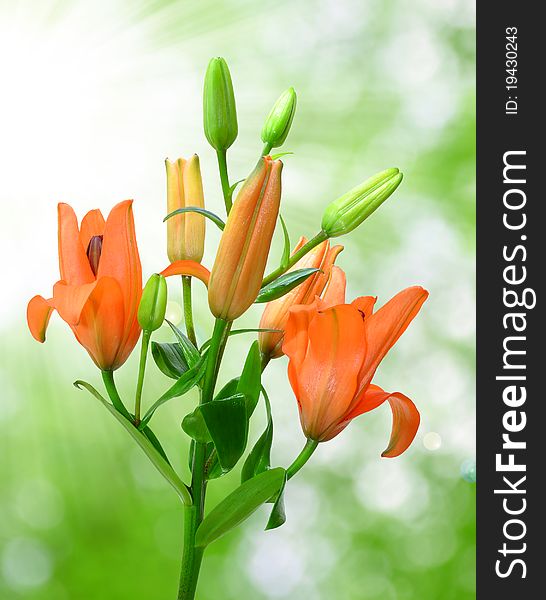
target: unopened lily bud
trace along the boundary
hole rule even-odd
[[[403,178],[402,173],[396,168],[391,168],[378,173],[328,205],[322,219],[322,229],[330,238],[346,234],[353,230],[367,218],[396,190]]]
[[[165,316],[167,301],[167,286],[165,277],[159,274],[153,274],[149,279],[144,288],[138,310],[138,321],[141,327],[144,331],[151,332],[157,330],[163,323]]]
[[[222,57],[212,58],[209,63],[205,77],[204,88],[204,102],[203,109],[205,134],[212,147],[219,151],[225,151],[231,146],[237,137],[238,129],[235,101],[231,76],[226,62]]]
[[[264,124],[261,134],[262,141],[273,148],[282,146],[289,132],[295,113],[297,100],[297,96],[294,88],[290,87],[277,100],[269,114]]]
[[[189,160],[179,159],[173,162],[165,160],[167,179],[167,209],[169,214],[178,209],[192,206],[202,208],[204,207],[204,196],[198,155],[193,155]],[[167,221],[167,253],[170,261],[189,260],[200,262],[204,252],[205,228],[205,216],[194,212],[189,212],[172,216]]]
[[[282,162],[264,156],[259,161],[255,169],[242,186],[230,212],[221,239],[209,282],[209,304],[211,311],[218,319],[233,320],[245,312],[255,300],[259,292],[263,277],[279,210],[281,194],[281,180]]]

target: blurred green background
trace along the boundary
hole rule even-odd
[[[176,596],[182,533],[182,510],[177,498],[115,421],[89,396],[71,386],[80,377],[100,386],[99,376],[60,318],[53,318],[45,346],[33,342],[25,326],[26,301],[36,293],[47,295],[58,276],[56,253],[56,202],[69,201],[80,215],[93,206],[106,211],[121,198],[134,197],[138,236],[145,276],[166,266],[164,227],[165,201],[164,158],[200,153],[208,207],[222,210],[215,158],[202,133],[201,96],[203,74],[210,56],[223,55],[230,65],[237,98],[240,135],[229,155],[231,179],[236,180],[248,174],[261,148],[259,133],[263,119],[279,93],[292,84],[300,95],[293,128],[283,150],[295,152],[285,158],[283,210],[293,237],[315,234],[325,204],[378,170],[397,165],[406,175],[396,195],[348,239],[338,262],[349,274],[348,299],[364,294],[378,295],[380,304],[407,285],[421,284],[432,292],[425,308],[378,371],[377,384],[408,394],[420,408],[423,422],[412,448],[397,460],[380,459],[391,429],[387,406],[357,420],[335,440],[323,445],[287,490],[287,523],[276,531],[262,532],[268,513],[259,510],[244,526],[213,544],[207,551],[198,599],[459,600],[475,597],[474,374],[474,8],[472,0],[307,0],[299,2],[124,0],[0,0],[0,67],[3,89],[0,99],[0,148],[2,216],[0,242],[4,288],[1,312],[0,481],[0,599],[75,600],[170,599]],[[265,380],[273,402],[275,422],[274,463],[287,466],[303,444],[294,398],[285,378],[286,361],[282,358],[269,366]],[[187,444],[178,424],[196,400],[191,394],[160,409],[153,423],[171,458],[186,478]],[[221,377],[233,377],[252,336],[233,338]],[[211,327],[204,290],[196,284],[198,334],[205,340]],[[119,388],[127,400],[134,393],[135,355],[118,373]],[[145,385],[148,402],[170,384],[151,363]],[[236,472],[209,487],[209,507],[237,485]],[[181,321],[179,283],[171,282],[170,319]],[[204,263],[210,268],[219,234],[210,226]],[[252,442],[263,428],[263,407],[253,422]],[[260,311],[256,309],[241,319],[241,325],[256,326]],[[271,261],[279,260],[282,244],[276,238]],[[170,338],[162,328],[157,339]]]

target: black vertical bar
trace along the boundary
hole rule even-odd
[[[546,475],[544,465],[546,402],[543,380],[546,373],[545,323],[542,311],[546,273],[546,200],[544,191],[538,189],[541,176],[546,173],[546,151],[540,142],[546,128],[538,104],[545,105],[537,86],[544,81],[544,47],[540,42],[546,35],[535,3],[500,0],[489,2],[483,0],[477,4],[477,365],[477,453],[478,459],[477,598],[485,600],[489,598],[527,600],[546,596],[541,581],[546,574],[542,534],[546,529]]]

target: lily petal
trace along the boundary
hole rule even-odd
[[[208,269],[199,263],[191,260],[179,260],[173,262],[160,273],[162,275],[166,277],[174,275],[186,275],[198,278],[208,287],[210,277],[210,273]]]
[[[368,386],[379,364],[406,329],[417,314],[428,296],[428,292],[420,286],[413,286],[405,289],[397,294],[376,312],[364,319],[365,327],[365,343],[366,351],[359,375],[359,394],[363,392]],[[361,301],[360,308],[366,305]]]
[[[87,284],[79,285],[70,285],[63,281],[58,281],[53,288],[53,305],[63,320],[73,327],[79,323],[82,311],[90,295],[93,291],[97,283],[96,281]]]
[[[321,307],[330,307],[345,303],[346,285],[346,277],[345,273],[341,268],[334,265],[332,268],[330,277],[323,295]]]
[[[77,219],[73,209],[68,204],[62,203],[58,203],[58,238],[60,278],[71,285],[79,285],[92,282],[95,278],[86,254],[86,250],[83,246],[81,242]]]
[[[78,340],[87,350],[94,361],[101,370],[114,370],[122,364],[126,358],[124,354],[125,322],[124,299],[121,287],[117,281],[110,277],[100,277],[90,292],[81,312],[78,324],[72,328]]]
[[[315,440],[322,441],[324,432],[343,417],[353,399],[357,389],[357,379],[359,367],[363,359],[363,347],[364,325],[359,312],[349,305],[339,305],[317,313],[310,323],[308,329],[309,349],[297,375],[301,408],[302,423],[305,434]]]
[[[38,341],[42,343],[45,341],[45,336],[47,328],[53,309],[51,304],[51,300],[47,300],[39,295],[35,295],[29,302],[27,308],[27,321],[29,329],[33,337]]]
[[[390,440],[388,446],[381,456],[391,458],[398,456],[404,452],[409,447],[416,435],[420,422],[420,415],[414,403],[406,396],[398,392],[391,394],[388,399],[393,415],[393,425]]]
[[[120,286],[124,300],[125,328],[127,333],[135,321],[142,290],[142,272],[136,240],[132,204],[132,200],[127,200],[119,203],[111,210],[105,225],[102,251],[96,278],[109,277],[116,279]]]
[[[105,223],[104,217],[99,209],[93,209],[86,214],[81,221],[80,230],[80,238],[84,251],[87,251],[91,237],[104,235]]]

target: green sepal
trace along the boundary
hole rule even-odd
[[[179,343],[161,343],[152,341],[151,348],[153,358],[157,366],[163,374],[173,379],[179,379],[189,368]]]
[[[283,296],[302,283],[312,275],[321,270],[317,268],[305,268],[303,269],[299,269],[285,273],[270,283],[263,287],[261,289],[255,301],[257,303],[263,303],[278,299]]]
[[[221,231],[223,231],[225,227],[225,222],[217,215],[211,211],[200,207],[189,206],[191,207],[186,207],[177,209],[168,214],[163,220],[163,222],[176,215],[182,214],[190,212],[198,213],[206,217],[216,224]]]
[[[285,478],[279,491],[274,502],[268,521],[265,528],[266,531],[277,528],[281,526],[286,522],[286,518],[284,498],[284,492],[287,480],[285,473]]]
[[[250,516],[263,504],[273,497],[277,495],[285,480],[285,470],[279,467],[260,474],[242,484],[217,505],[202,522],[196,531],[195,543],[196,547],[205,547],[244,521]]]
[[[175,490],[184,504],[188,506],[192,504],[192,499],[188,489],[171,466],[165,459],[161,453],[150,440],[149,437],[138,429],[111,404],[91,385],[84,381],[79,380],[73,383],[79,389],[84,388],[103,404],[104,407],[109,411],[131,436],[144,452],[156,468],[171,485]]]

